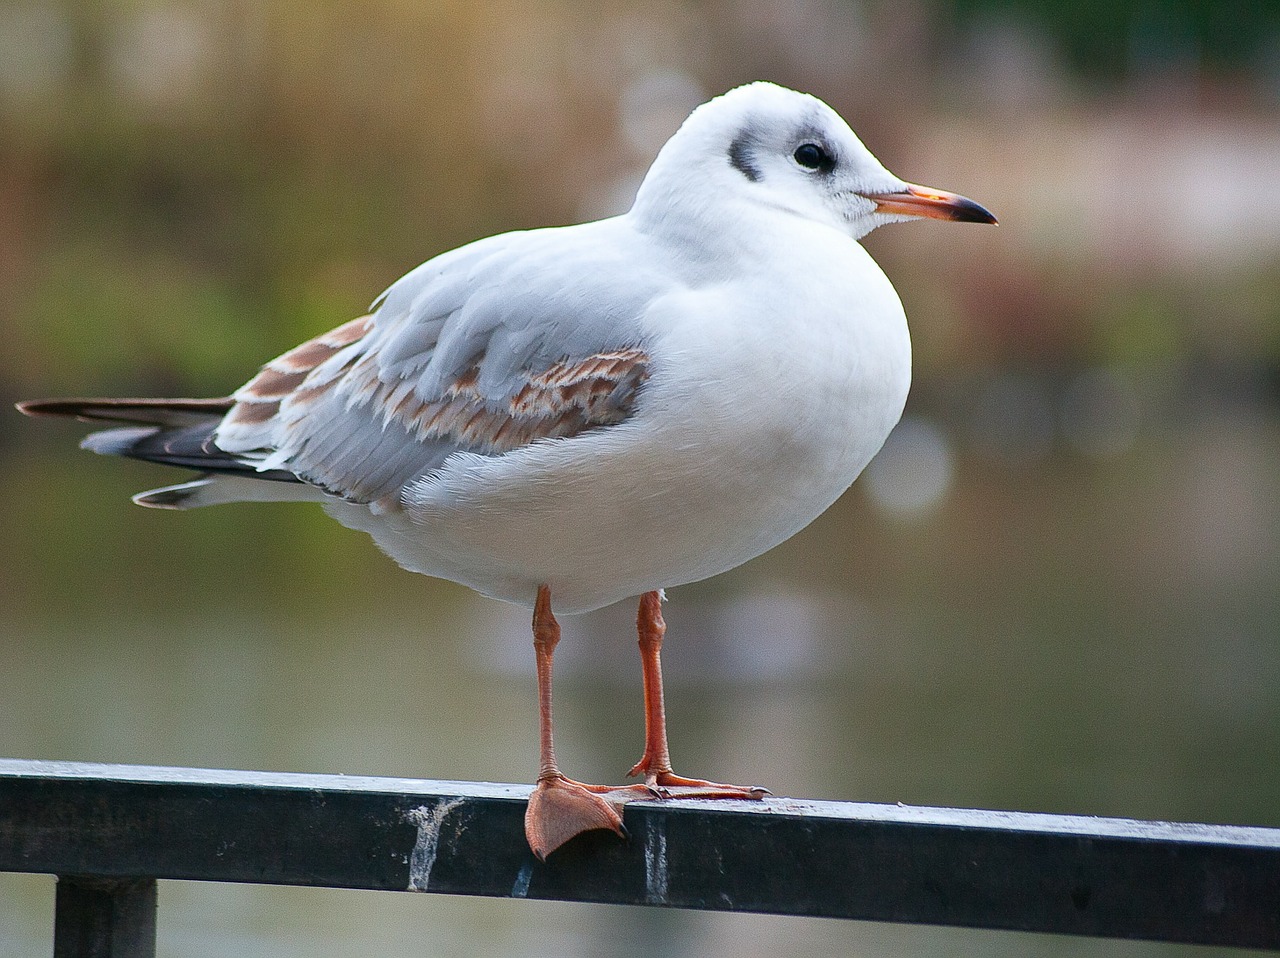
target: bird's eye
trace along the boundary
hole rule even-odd
[[[793,155],[796,162],[801,166],[810,170],[830,169],[833,164],[828,153],[819,145],[812,143],[806,143],[798,146]]]

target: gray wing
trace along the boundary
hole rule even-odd
[[[661,290],[660,281],[619,260],[606,243],[572,240],[572,231],[558,230],[495,236],[428,261],[390,287],[373,315],[348,323],[275,359],[234,395],[236,403],[216,431],[215,444],[266,471],[285,470],[336,495],[357,502],[391,501],[407,481],[437,469],[451,454],[463,451],[495,456],[540,439],[571,436],[624,421],[632,414],[650,370],[650,358],[636,319]]]

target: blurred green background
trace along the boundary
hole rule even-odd
[[[1189,0],[792,0],[315,3],[296,0],[3,0],[0,28],[0,400],[62,394],[226,394],[282,349],[359,314],[379,291],[421,259],[491,232],[598,217],[624,209],[655,151],[693,105],[736,84],[765,77],[827,98],[898,175],[977,198],[1001,216],[999,230],[928,223],[879,231],[866,242],[899,288],[914,329],[916,382],[905,421],[857,486],[807,532],[743,569],[671,594],[668,699],[677,769],[798,796],[1280,825],[1280,189],[1280,3]],[[525,613],[404,572],[313,507],[248,505],[175,515],[132,508],[128,494],[175,480],[163,470],[78,453],[75,425],[37,422],[0,414],[0,754],[13,757],[527,781],[535,774],[534,680]],[[1203,950],[939,929],[329,891],[164,883],[159,950],[165,956],[548,955],[1203,955]],[[567,621],[558,693],[561,757],[569,774],[615,780],[640,753],[641,701],[628,606]],[[0,954],[49,953],[53,879],[0,875]]]

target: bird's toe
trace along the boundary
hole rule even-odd
[[[525,832],[530,848],[539,860],[545,860],[549,854],[579,834],[596,829],[608,829],[625,838],[625,833],[620,812],[614,803],[578,783],[561,777],[540,781],[530,797],[525,818]]]

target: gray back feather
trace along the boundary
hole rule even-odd
[[[394,498],[408,481],[436,470],[455,451],[497,455],[537,439],[561,437],[620,422],[631,415],[649,371],[649,358],[635,319],[665,287],[658,277],[638,274],[582,228],[572,231],[541,231],[493,236],[428,261],[399,280],[382,296],[371,321],[345,326],[279,357],[234,395],[238,403],[218,430],[218,446],[254,459],[262,469],[285,469],[344,498],[366,502]]]

